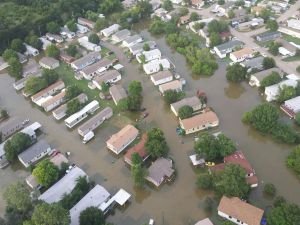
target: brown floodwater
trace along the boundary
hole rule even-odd
[[[57,122],[50,116],[42,112],[34,106],[20,94],[16,93],[12,86],[13,81],[8,75],[0,75],[0,107],[6,108],[12,116],[17,116],[31,119],[33,121],[39,121],[43,126],[44,136],[52,146],[64,152],[68,151],[72,152],[70,160],[85,170],[90,177],[113,193],[119,188],[123,188],[132,194],[131,203],[125,209],[116,209],[114,213],[108,217],[108,221],[113,222],[117,225],[140,225],[154,218],[157,224],[166,225],[188,225],[207,216],[201,207],[205,197],[211,194],[197,189],[195,184],[197,171],[191,166],[188,156],[193,152],[193,136],[184,137],[184,144],[176,134],[175,129],[178,124],[175,117],[164,103],[157,89],[146,75],[140,71],[138,63],[128,64],[127,60],[120,48],[106,43],[109,48],[114,51],[125,68],[122,84],[126,87],[132,79],[142,81],[145,106],[149,115],[141,125],[143,127],[159,126],[164,132],[170,149],[170,157],[174,159],[177,175],[175,181],[171,184],[166,184],[159,189],[152,188],[147,186],[145,190],[140,190],[135,188],[132,181],[130,171],[121,158],[116,158],[105,148],[105,142],[109,136],[124,126],[126,122],[122,117],[116,116],[97,130],[95,139],[86,145],[83,145],[76,130],[69,131],[62,122]],[[251,192],[251,200],[261,207],[267,206],[268,202],[262,196],[261,191],[262,183],[267,182],[274,183],[280,195],[284,196],[289,201],[300,204],[300,183],[296,176],[286,168],[284,161],[292,147],[276,143],[270,139],[261,135],[243,124],[241,120],[242,114],[262,102],[257,90],[244,83],[240,85],[227,83],[225,76],[226,61],[219,61],[219,68],[212,77],[203,77],[194,80],[183,56],[171,50],[166,44],[164,38],[151,37],[144,29],[140,31],[146,40],[155,40],[164,56],[168,57],[176,66],[176,71],[188,81],[185,90],[188,96],[194,95],[198,89],[205,91],[208,96],[208,103],[218,114],[220,121],[220,126],[217,130],[223,132],[238,143],[238,149],[242,150],[255,169],[260,181],[260,187]],[[0,170],[0,192],[9,184],[25,178],[28,172],[17,167]],[[4,202],[0,198],[0,212],[4,212]]]

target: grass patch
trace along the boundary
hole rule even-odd
[[[289,42],[293,42],[298,45],[300,45],[300,38],[297,38],[286,34],[282,34],[284,35],[282,36],[284,40],[285,40]]]
[[[288,57],[282,60],[288,62],[295,61],[299,61],[300,59],[300,55],[295,55],[297,56]]]

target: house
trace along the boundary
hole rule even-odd
[[[70,116],[66,119],[64,120],[65,124],[68,128],[72,128],[86,118],[89,114],[94,113],[98,108],[99,110],[99,102],[95,100],[94,100],[88,104],[79,111]]]
[[[169,82],[173,80],[173,74],[168,70],[164,70],[166,71],[160,71],[157,73],[150,76],[151,80],[154,84],[155,86],[163,84]]]
[[[180,120],[180,126],[185,132],[187,134],[194,133],[203,130],[218,126],[219,124],[219,120],[216,114],[212,111],[207,111],[209,112],[204,112],[202,113],[186,119]]]
[[[94,51],[97,52],[101,51],[101,46],[100,46],[89,41],[87,36],[83,36],[83,37],[78,38],[78,41],[79,45],[90,51]]]
[[[80,17],[77,19],[77,23],[83,26],[85,26],[91,29],[94,29],[95,24],[96,23],[92,21],[85,18]]]
[[[283,76],[283,74],[281,70],[277,68],[272,68],[265,70],[252,74],[249,81],[249,85],[252,86],[260,87],[262,85],[260,84],[262,80],[268,76],[273,72],[275,72],[281,75],[282,78]]]
[[[161,57],[161,51],[158,49],[152,49],[154,50],[144,51],[143,52],[136,55],[136,58],[139,63],[146,63],[153,60],[159,60]]]
[[[117,83],[117,82],[121,80],[121,74],[116,70],[108,70],[101,74],[94,77],[92,81],[95,86],[100,90],[102,90],[102,86],[101,88],[102,83],[111,84]]]
[[[230,1],[226,1],[228,2],[224,2],[226,3],[222,5],[216,5],[218,6],[216,10],[214,11],[217,12],[217,16],[219,17],[223,17],[224,16],[229,17],[228,14],[228,13],[232,8],[233,10],[234,4],[234,2]]]
[[[31,175],[28,176],[25,180],[25,181],[27,184],[31,189],[35,189],[40,185],[37,180],[36,177],[31,174]]]
[[[14,82],[13,86],[15,89],[15,90],[19,91],[25,87],[26,82],[30,77],[37,76],[41,75],[42,74],[38,74],[32,75],[31,74],[21,79]]]
[[[80,224],[79,220],[81,212],[88,208],[89,207],[94,207],[99,208],[102,204],[107,202],[110,198],[110,193],[103,187],[98,184],[97,183],[93,189],[88,192],[85,196],[70,209],[70,215],[71,221],[70,225],[78,225]]]
[[[75,60],[75,58],[69,55],[64,51],[61,51],[60,54],[59,58],[64,62],[69,65]]]
[[[23,64],[26,62],[27,62],[27,57],[23,54],[19,52],[17,52],[17,55],[20,63]]]
[[[263,42],[276,40],[276,39],[281,37],[281,33],[277,31],[267,31],[269,32],[265,32],[256,36],[256,40],[259,42]]]
[[[66,116],[67,106],[67,104],[63,104],[52,112],[53,115],[56,120],[59,120]],[[86,94],[82,93],[73,99],[72,100],[76,99],[81,103],[79,104],[83,104],[87,102],[88,100],[88,98]]]
[[[7,68],[8,66],[9,68],[9,64],[8,63],[4,61],[3,57],[0,57],[0,71],[1,71]]]
[[[41,106],[41,104],[48,99],[50,95],[51,96],[55,93],[65,88],[65,85],[63,81],[61,80],[58,81],[44,89],[35,94],[31,97],[32,102],[40,106]]]
[[[52,42],[47,39],[47,38],[43,36],[44,37],[40,37],[39,39],[42,43],[42,49],[45,50],[46,50],[48,46],[52,45]]]
[[[41,104],[41,107],[46,111],[44,112],[48,112],[52,110],[60,105],[65,101],[66,89],[63,89],[62,91],[46,101]]]
[[[114,85],[109,88],[109,92],[112,97],[113,101],[114,101],[115,105],[118,105],[118,102],[123,99],[126,98],[127,98],[127,94],[125,89],[120,85]]]
[[[78,130],[79,136],[80,134],[83,138],[88,132],[93,131],[98,127],[106,120],[112,117],[113,115],[113,111],[110,107],[106,107],[97,114],[90,119],[79,127]]]
[[[214,50],[219,57],[221,58],[225,58],[227,54],[235,50],[233,49],[242,48],[244,44],[244,43],[240,41],[236,40],[233,40],[229,41],[220,45],[214,47]]]
[[[172,112],[176,115],[174,116],[178,116],[179,110],[180,108],[184,106],[188,106],[192,107],[194,112],[199,110],[203,108],[203,105],[200,100],[197,96],[192,96],[194,97],[187,97],[181,100],[171,104],[170,105]]]
[[[234,14],[234,18],[231,19],[231,24],[238,24],[246,22],[248,20],[249,16],[246,10],[247,9],[245,9],[241,7],[237,9],[233,9],[232,5],[230,5],[227,9],[226,7],[225,14],[228,18],[229,16],[229,11],[232,10],[233,10]],[[229,4],[231,4],[230,2]]]
[[[173,90],[177,92],[183,91],[182,90],[182,84],[179,80],[175,80],[173,81],[159,85],[159,90],[163,95],[164,93],[164,92],[169,90]]]
[[[59,61],[51,57],[43,57],[39,62],[40,66],[46,69],[52,70],[57,68],[58,66],[59,68]]]
[[[101,54],[98,52],[91,52],[81,58],[76,60],[71,63],[71,67],[75,70],[81,70],[86,67],[96,62],[101,59]]]
[[[179,19],[179,24],[183,25],[189,23],[190,21],[190,14],[186,14],[188,15],[181,16]]]
[[[281,45],[278,50],[281,55],[285,57],[291,57],[296,55],[296,52],[298,48],[289,42],[283,39],[281,40],[280,41]]]
[[[90,30],[88,28],[77,23],[76,22],[77,29],[77,33],[82,34],[84,34],[88,32]]]
[[[132,55],[135,55],[144,51],[143,48],[146,43],[148,45],[150,49],[152,49],[156,48],[156,42],[154,41],[148,41],[143,43],[138,43],[128,48]]]
[[[255,53],[257,53],[254,50],[248,47],[246,47],[242,49],[234,52],[230,53],[230,58],[232,61],[236,63],[237,62],[241,62],[247,59],[253,58]]]
[[[156,17],[160,18],[162,21],[167,22],[171,20],[172,18],[172,17],[169,13],[168,15],[168,11],[162,8],[159,8],[155,10],[151,15],[151,17],[152,19]]]
[[[106,143],[108,149],[109,149],[113,152],[118,155],[119,154],[130,144],[136,139],[139,133],[139,131],[132,125],[128,125],[123,128],[117,133],[112,135]]]
[[[88,179],[87,175],[83,170],[78,167],[74,166],[68,173],[41,195],[37,199],[45,202],[49,204],[58,202],[66,195],[72,192],[72,191],[75,187],[77,183],[78,178],[83,177],[87,178]]]
[[[57,43],[61,43],[65,40],[59,35],[54,34],[50,33],[46,33],[46,37],[49,41],[53,42],[53,41]]]
[[[66,159],[65,155],[59,152],[54,152],[50,159],[50,163],[51,162],[60,169],[61,169],[63,163],[67,163],[69,162],[67,158]]]
[[[206,218],[202,220],[197,222],[195,225],[214,225],[209,218]]]
[[[137,153],[141,158],[143,162],[149,157],[149,155],[146,150],[145,148],[145,144],[147,140],[147,135],[148,134],[144,133],[141,138],[140,142],[128,150],[124,156],[124,160],[127,164],[131,166],[132,165],[132,161],[131,158],[134,153]]]
[[[100,31],[100,34],[104,36],[104,37],[108,37],[117,32],[121,26],[118,24],[114,24],[110,26],[109,27],[104,29]]]
[[[193,8],[200,9],[204,6],[205,2],[202,0],[191,0],[191,5]]]
[[[278,31],[285,34],[289,35],[293,37],[300,38],[300,34],[299,30],[294,29],[285,27],[279,27]]]
[[[266,87],[265,86],[265,91],[266,99],[268,102],[273,101],[277,99],[280,92],[280,89],[284,87],[284,86],[293,87],[295,88],[297,86],[298,82],[295,80],[288,80],[290,79],[279,82],[281,83],[276,84]]]
[[[172,0],[170,1],[174,4],[181,4],[183,0]]]
[[[64,37],[69,38],[67,39],[71,39],[75,38],[76,35],[75,32],[70,31],[66,25],[65,26],[61,28],[60,34]]]
[[[51,152],[52,149],[51,148],[49,144],[44,140],[39,140],[33,145],[18,155],[18,158],[21,163],[27,168],[31,165],[38,161],[38,160],[42,158]]]
[[[27,64],[23,66],[22,76],[25,77],[29,76],[30,75],[37,75],[37,74],[41,73],[40,67],[38,63],[36,63],[36,61],[32,59],[30,59]]]
[[[127,29],[123,29],[123,30],[118,31],[112,35],[111,39],[116,43],[122,42],[123,41],[130,36],[131,32]]]
[[[262,209],[256,207],[249,204],[244,201],[243,201],[236,197],[229,198],[225,196],[223,196],[219,204],[218,209],[218,215],[236,224],[240,225],[244,224],[253,225],[260,225],[264,212]]]
[[[259,57],[254,58],[241,62],[240,65],[251,70],[254,69],[259,70],[263,70],[263,62],[264,58],[263,56],[259,56]]]
[[[26,123],[24,119],[16,118],[12,118],[14,119],[9,119],[8,121],[1,123],[0,130],[0,137],[1,143],[13,134],[22,129],[25,127]]]
[[[155,161],[152,164],[149,168],[148,170],[148,174],[145,179],[152,183],[157,187],[158,187],[163,183],[167,181],[171,181],[174,175],[175,171],[173,168],[173,163],[171,159],[161,158],[163,157],[159,158]]]
[[[80,72],[83,76],[85,79],[90,80],[94,78],[94,77],[100,73],[101,73],[107,70],[112,66],[113,66],[113,61],[106,58],[103,58],[103,59],[82,69]]]
[[[264,19],[260,18],[253,18],[253,19],[247,22],[240,23],[237,25],[237,29],[240,31],[248,31],[250,30],[264,25]]]
[[[287,25],[288,27],[293,29],[300,30],[300,20],[298,19],[291,19],[287,20]]]
[[[24,44],[26,48],[25,55],[27,56],[31,56],[35,57],[35,56],[39,55],[39,51],[35,48],[25,43],[22,44]]]
[[[130,36],[124,40],[123,40],[122,44],[123,46],[128,48],[138,43],[140,43],[144,40],[143,39],[140,35],[132,35],[134,36]]]
[[[153,60],[143,65],[143,69],[145,72],[145,73],[149,75],[160,71],[161,70],[166,70],[170,69],[171,65],[168,59],[160,59],[158,60]]]
[[[279,107],[282,109],[283,113],[284,111],[289,117],[294,118],[295,118],[296,114],[300,112],[300,96],[297,96],[297,97],[287,100]]]

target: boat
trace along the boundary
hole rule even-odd
[[[84,137],[82,143],[85,144],[88,142],[95,136],[93,131],[91,131],[87,133]]]

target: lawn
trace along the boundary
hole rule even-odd
[[[300,38],[298,38],[285,34],[283,34],[283,39],[289,42],[294,42],[295,44],[300,45]]]
[[[299,61],[300,59],[300,55],[295,55],[297,56],[288,57],[282,60],[288,62],[295,61]]]

